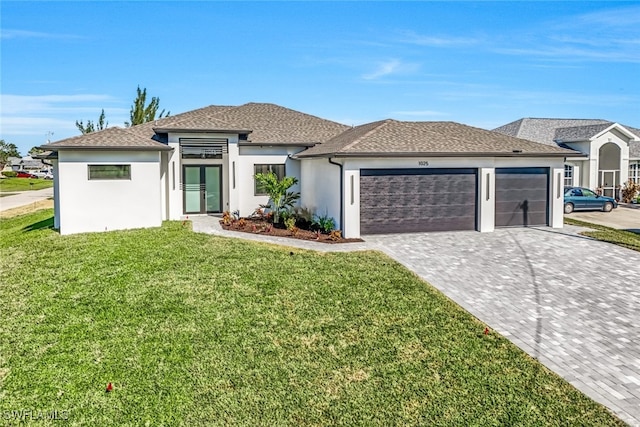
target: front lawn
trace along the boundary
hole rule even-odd
[[[599,240],[619,245],[633,250],[640,251],[640,234],[628,231],[616,229],[600,225],[565,217],[564,220],[567,224],[585,227],[593,229],[593,231],[586,231],[579,233],[581,234]]]
[[[495,333],[484,334],[484,325],[394,261],[377,252],[324,254],[193,233],[185,223],[170,222],[157,229],[61,236],[52,230],[52,210],[0,221],[0,415],[22,410],[58,411],[73,425],[169,425],[173,426],[246,425],[481,425],[623,425],[618,419]],[[43,421],[42,425],[60,425],[60,421]],[[113,392],[105,393],[107,383],[113,383]]]
[[[0,180],[0,192],[14,192],[19,191],[38,190],[53,187],[53,180],[47,180],[39,178],[38,179],[32,178],[4,178]]]

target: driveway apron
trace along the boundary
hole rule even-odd
[[[640,253],[578,235],[578,227],[566,226],[562,231],[545,227],[497,229],[494,233],[458,232],[365,236],[367,243],[372,244],[412,270],[489,326],[507,338],[590,397],[608,407],[623,420],[633,426],[640,426]]]

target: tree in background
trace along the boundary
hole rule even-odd
[[[108,122],[106,122],[104,110],[103,108],[98,120],[95,124],[90,120],[87,121],[86,125],[81,121],[76,121],[75,124],[82,134],[87,134],[96,131],[102,130],[108,128]]]
[[[156,120],[156,115],[159,108],[159,103],[160,101],[158,97],[152,97],[149,105],[146,105],[146,87],[142,91],[138,85],[137,90],[137,96],[131,108],[130,114],[131,122],[124,122],[127,127],[136,125]],[[160,113],[157,118],[160,118],[169,116],[170,112],[165,113],[164,108]]]
[[[7,162],[9,157],[21,157],[16,145],[12,143],[7,143],[2,139],[0,142],[0,169],[4,168]]]
[[[33,146],[28,152],[29,155],[32,156],[40,154],[44,152],[45,151],[40,149],[36,146]]]

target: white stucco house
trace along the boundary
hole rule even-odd
[[[605,196],[614,197],[616,186],[623,185],[630,179],[640,184],[640,129],[605,120],[584,119],[523,118],[495,129],[493,131],[554,146],[569,148],[587,157],[567,157],[564,167],[564,184],[568,186],[579,186],[592,189],[601,188]]]
[[[538,225],[563,226],[563,191],[566,162],[589,163],[588,154],[554,144],[543,143],[451,122],[403,122],[392,119],[351,127],[272,104],[249,103],[239,106],[211,106],[128,128],[112,128],[47,144],[40,148],[50,151],[45,157],[54,165],[54,186],[55,226],[63,234],[159,226],[163,220],[179,220],[188,216],[237,211],[244,217],[269,200],[255,184],[254,174],[271,170],[279,176],[296,176],[300,183],[293,189],[301,192],[300,205],[318,213],[332,215],[346,238],[373,233],[454,230],[492,231],[495,227]],[[630,132],[615,127],[610,133],[631,140]]]

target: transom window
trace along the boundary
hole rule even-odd
[[[564,168],[564,186],[572,186],[573,184],[573,174],[574,170],[573,166],[569,165],[565,165]]]
[[[267,173],[271,172],[275,174],[279,180],[283,179],[285,176],[285,164],[254,164],[254,175],[260,173]],[[263,188],[259,185],[258,181],[254,179],[255,189],[254,187],[254,192],[256,196],[261,195],[267,195]]]
[[[228,140],[224,138],[180,138],[180,147],[181,157],[184,159],[222,159],[223,154],[228,154]]]
[[[88,165],[88,180],[131,180],[131,164],[109,165]]]
[[[630,163],[629,168],[629,179],[630,179],[635,183],[640,184],[640,162],[636,163]]]

